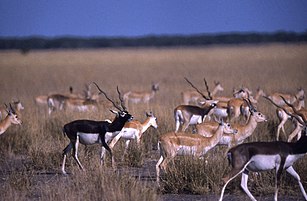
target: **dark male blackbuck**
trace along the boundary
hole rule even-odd
[[[112,159],[112,165],[114,169],[115,163],[111,150],[105,141],[105,136],[106,132],[112,132],[121,131],[121,130],[126,122],[132,120],[133,116],[129,114],[124,105],[123,99],[117,86],[117,90],[121,104],[121,106],[115,104],[115,102],[109,98],[105,92],[101,90],[99,86],[95,83],[94,83],[97,87],[100,93],[104,94],[107,99],[112,103],[114,107],[120,111],[109,110],[117,115],[111,123],[108,121],[79,120],[76,120],[64,125],[63,131],[66,136],[70,139],[70,143],[67,146],[63,151],[63,155],[62,172],[66,174],[65,168],[65,164],[66,158],[68,153],[73,149],[73,157],[76,161],[81,170],[85,170],[78,158],[78,149],[79,143],[85,145],[102,144],[101,157],[100,162],[103,163],[103,159],[102,155],[103,155],[105,148],[109,152]]]
[[[215,108],[218,101],[212,100],[211,94],[210,94],[206,80],[205,79],[205,83],[207,88],[209,98],[207,97],[199,90],[186,78],[184,79],[206,100],[204,104],[200,107],[193,105],[180,105],[175,108],[174,111],[175,124],[176,124],[175,132],[178,132],[180,126],[182,123],[182,129],[180,130],[185,131],[188,127],[190,125],[194,125],[199,124],[203,122],[205,117],[210,111],[211,109]]]
[[[222,201],[225,189],[228,183],[236,177],[242,173],[241,184],[242,188],[251,200],[255,201],[255,198],[248,189],[247,184],[248,179],[248,175],[249,171],[256,172],[264,171],[274,169],[276,170],[275,187],[275,191],[274,200],[277,201],[278,194],[278,190],[280,185],[280,181],[283,170],[285,170],[297,180],[301,191],[303,195],[305,200],[307,200],[307,196],[298,174],[294,169],[293,165],[296,161],[304,156],[307,152],[307,139],[306,132],[307,122],[305,116],[297,112],[293,105],[289,103],[283,98],[285,102],[288,105],[293,109],[294,113],[289,113],[285,108],[284,111],[290,116],[291,116],[301,123],[304,127],[302,137],[296,142],[291,143],[289,142],[276,141],[272,142],[255,142],[242,144],[235,147],[229,150],[228,155],[228,159],[232,167],[232,169],[228,175],[223,179],[225,183],[222,189],[220,199],[218,200]]]

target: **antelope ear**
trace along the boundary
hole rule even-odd
[[[150,117],[154,115],[153,114],[151,110],[148,114],[148,112],[145,113],[146,117]]]

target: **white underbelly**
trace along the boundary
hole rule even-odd
[[[129,101],[132,103],[137,103],[135,104],[142,102],[143,102],[141,98],[129,98]]]
[[[98,133],[79,133],[78,131],[77,136],[79,136],[79,140],[81,144],[88,145],[94,144],[97,143],[101,143],[101,140]]]
[[[222,108],[213,108],[213,114],[219,117],[227,117],[228,116],[227,111],[226,109]]]
[[[121,132],[122,132],[122,138],[125,139],[129,140],[133,140],[137,138],[136,134],[135,129],[131,128],[123,128]]]
[[[107,143],[111,141],[112,139],[118,135],[120,131],[115,131],[117,132],[106,132],[105,136],[105,140]]]
[[[177,150],[177,155],[195,155],[197,150],[197,147],[195,146],[179,146],[179,148]]]
[[[251,171],[262,171],[274,169],[279,164],[281,159],[279,155],[256,155],[251,158],[252,162],[247,166],[247,169]]]
[[[202,123],[202,119],[200,115],[193,115],[190,120],[190,124],[189,122],[190,125],[198,124]]]

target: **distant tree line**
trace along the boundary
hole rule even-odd
[[[60,37],[56,38],[34,37],[0,38],[0,49],[4,50],[7,49],[18,49],[25,53],[33,49],[53,49],[98,48],[136,47],[161,47],[184,46],[200,46],[226,44],[248,44],[271,43],[277,42],[288,43],[307,42],[307,32],[302,33],[288,32],[275,32],[273,33],[233,33],[217,34],[215,35],[211,34],[189,35],[152,35],[141,37],[91,37],[87,38],[81,37]]]

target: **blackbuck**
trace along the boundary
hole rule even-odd
[[[304,96],[304,90],[301,88],[299,88],[296,94],[292,94],[280,93],[277,92],[270,95],[267,97],[270,99],[276,104],[280,106],[286,105],[285,104],[285,103],[281,97],[283,97],[288,103],[292,104],[296,101],[301,97]]]
[[[252,91],[246,87],[243,87],[243,86],[239,89],[233,89],[233,97],[238,98],[248,98],[251,94],[252,96]]]
[[[251,100],[250,96],[251,98],[252,91],[245,87],[241,87],[241,89],[237,90],[234,89],[233,95],[234,97],[228,100],[226,105],[228,117],[229,121],[237,120],[240,116],[244,116],[246,121],[248,120],[249,113],[249,109],[247,104],[245,103],[244,99],[248,99]],[[253,98],[251,99],[255,101],[255,99]]]
[[[37,105],[43,105],[41,106],[47,105],[47,102],[48,96],[50,96],[54,94],[59,94],[57,93],[49,93],[49,95],[41,95],[35,97],[34,100]],[[67,94],[62,94],[63,96],[73,98],[81,98],[83,97],[78,94],[74,94],[73,89],[73,88],[71,85],[69,88],[69,94],[65,95]]]
[[[181,105],[177,106],[174,110],[175,126],[175,132],[179,132],[180,125],[182,125],[181,131],[183,132],[187,129],[189,125],[194,125],[199,124],[203,122],[206,116],[210,111],[211,110],[216,107],[216,103],[214,100],[213,102],[209,104],[205,104],[201,107],[196,106],[192,105]]]
[[[297,137],[297,142],[301,137],[303,129],[304,128],[302,124],[294,119],[293,119],[295,127],[293,131],[290,133],[287,141],[290,142],[292,142],[295,137]],[[306,117],[307,119],[307,116]]]
[[[289,113],[293,113],[294,112],[292,108],[290,106],[286,105],[280,106],[280,104],[276,104],[273,100],[268,97],[264,97],[268,100],[274,105],[278,108],[276,108],[276,113],[279,120],[280,121],[278,126],[277,128],[276,139],[278,142],[280,134],[280,130],[282,130],[282,131],[286,137],[286,134],[284,126],[286,123],[288,119],[292,119],[293,118],[289,115],[287,114]],[[304,107],[304,96],[303,96],[298,99],[298,102],[296,102],[291,106],[295,107],[296,110],[301,112],[306,111],[307,111]],[[295,134],[293,133],[289,135],[288,142],[290,142],[295,136]],[[299,122],[296,122],[296,127],[295,131],[296,133],[298,128],[299,130]],[[285,112],[285,111],[289,112],[287,113]]]
[[[302,115],[296,112],[295,108],[292,108],[294,112],[293,114],[289,113],[289,115],[293,117],[298,121],[304,126],[304,131],[302,137],[298,141],[293,143],[280,141],[266,142],[254,142],[241,144],[229,150],[228,154],[228,159],[232,169],[229,174],[222,179],[225,183],[222,189],[219,201],[222,201],[225,189],[229,182],[241,174],[242,174],[241,181],[241,187],[249,197],[251,200],[256,201],[256,198],[252,195],[247,186],[248,179],[248,175],[250,171],[255,172],[265,171],[275,169],[276,174],[275,183],[275,187],[274,200],[277,201],[278,197],[278,192],[280,184],[281,176],[284,169],[287,172],[297,180],[301,191],[303,195],[305,200],[307,200],[307,196],[298,173],[294,170],[293,165],[296,161],[304,156],[307,152],[307,142],[306,129],[307,123],[306,118]]]
[[[85,86],[85,90],[83,90],[83,94],[76,93],[75,94],[72,86],[69,87],[69,93],[67,94],[55,93],[51,93],[48,95],[43,95],[35,97],[35,102],[39,105],[43,105],[47,104],[48,109],[48,113],[49,115],[54,111],[58,110],[58,111],[67,109],[73,111],[96,111],[98,110],[97,103],[97,96],[92,95],[91,90],[91,84],[86,84]]]
[[[24,110],[24,106],[23,105],[19,99],[13,99],[11,102],[12,105],[11,106],[17,115],[18,115],[19,119],[21,119],[21,111]],[[8,112],[6,111],[8,111],[6,106],[4,105],[5,106],[0,106],[0,120],[8,114]]]
[[[195,125],[203,122],[204,121],[206,116],[210,111],[211,110],[216,107],[216,103],[219,101],[212,100],[212,97],[210,91],[209,91],[206,79],[204,79],[208,94],[208,97],[206,96],[196,87],[186,78],[184,79],[203,97],[206,101],[202,103],[202,107],[191,105],[181,105],[177,106],[174,110],[175,126],[175,132],[179,132],[180,125],[182,125],[181,131],[185,131],[188,127],[190,125]]]
[[[19,118],[17,113],[16,112],[13,108],[11,104],[10,103],[10,107],[9,107],[5,104],[7,116],[0,122],[0,135],[2,134],[13,124],[21,125],[22,123],[21,119]]]
[[[146,119],[142,124],[140,121],[134,120],[125,123],[125,124],[121,131],[117,134],[115,134],[115,136],[109,144],[110,149],[113,150],[113,149],[115,145],[121,138],[125,140],[126,140],[125,147],[125,153],[127,152],[129,145],[130,141],[132,140],[136,140],[138,147],[140,147],[141,141],[141,139],[145,131],[150,127],[152,127],[156,129],[158,128],[157,119],[153,114],[151,111],[150,113],[146,113]],[[107,136],[109,133],[108,131]]]
[[[156,83],[152,84],[151,90],[150,92],[142,91],[130,91],[126,92],[123,96],[126,105],[128,105],[130,103],[138,104],[139,103],[145,103],[148,105],[151,99],[153,99],[155,95],[159,89],[159,83]]]
[[[109,98],[105,92],[100,89],[98,85],[94,83],[97,87],[100,92],[112,103],[114,107],[118,109],[119,111],[110,110],[117,115],[111,123],[108,121],[79,120],[75,120],[63,126],[63,133],[69,138],[70,142],[63,151],[63,155],[62,172],[66,175],[65,166],[66,158],[68,153],[73,149],[73,157],[76,161],[81,170],[85,170],[78,158],[78,149],[79,143],[85,145],[102,144],[100,164],[103,164],[103,159],[102,155],[105,148],[109,152],[112,159],[112,165],[114,169],[115,163],[111,150],[105,141],[106,132],[113,132],[120,131],[123,127],[126,122],[132,120],[133,116],[128,113],[125,106],[118,87],[117,90],[121,104],[121,106],[115,104],[115,102]]]
[[[218,100],[217,106],[209,112],[208,116],[210,121],[212,116],[220,120],[222,119],[225,120],[228,118],[230,113],[228,112],[231,110],[228,110],[228,103],[231,102],[232,102],[232,100],[240,99],[241,100],[243,98],[248,97],[248,93],[246,91],[242,90],[235,92],[234,96],[238,98],[222,97],[214,97],[214,100]],[[241,109],[246,109],[242,107],[244,105],[242,104],[241,103],[239,108],[241,112]]]
[[[218,128],[213,132],[211,137],[204,137],[200,135],[196,134],[179,133],[171,132],[162,135],[159,140],[158,145],[160,152],[160,157],[156,165],[156,169],[157,181],[159,184],[160,176],[160,168],[166,171],[167,165],[175,156],[179,155],[185,155],[194,156],[199,158],[204,156],[207,152],[217,145],[224,133],[230,133],[235,134],[238,132],[229,125],[231,124],[221,122]]]
[[[238,119],[241,115],[242,114],[241,112],[244,105],[244,99],[242,98],[234,98],[230,99],[227,103],[227,110],[229,121],[232,121]]]
[[[64,95],[58,94],[53,94],[49,96],[48,96],[47,100],[48,108],[48,112],[49,116],[53,111],[59,110],[65,110],[82,112],[91,111],[98,111],[98,103],[96,100],[80,98],[76,97],[69,97]]]
[[[267,121],[267,119],[265,115],[258,111],[256,109],[248,99],[244,99],[247,103],[249,106],[251,115],[247,123],[248,124],[243,125],[236,123],[237,124],[232,124],[232,127],[237,130],[237,134],[235,135],[223,134],[223,135],[218,143],[218,145],[225,145],[229,148],[242,143],[247,138],[252,135],[258,124],[258,123]],[[219,123],[215,122],[204,122],[204,123],[196,125],[196,129],[198,134],[203,135],[201,136],[209,137],[212,135],[213,131],[217,129]]]
[[[199,102],[203,97],[200,93],[194,90],[188,90],[181,93],[183,104],[187,105],[192,103],[197,104],[199,104]],[[215,86],[212,91],[211,94],[212,97],[216,97],[214,96],[219,92],[224,91],[224,89],[220,83],[221,82],[218,82],[214,81]],[[205,83],[206,85],[206,82],[204,78]]]
[[[98,110],[98,102],[95,100],[90,99],[76,98],[68,98],[70,99],[66,99],[65,104],[65,109],[70,111],[85,112],[90,111],[97,112]]]
[[[249,108],[244,103],[243,99],[251,97],[250,94],[252,93],[248,88],[244,87],[243,87],[239,90],[234,90],[233,95],[233,97],[215,97],[212,99],[217,100],[218,100],[217,107],[210,111],[208,115],[209,119],[213,116],[220,120],[224,118],[224,120],[228,118],[230,120],[234,118],[236,118],[241,114],[245,116],[246,120],[249,115],[248,110],[249,112]]]
[[[235,89],[233,91],[233,95],[232,97],[218,96],[214,96],[214,100],[218,100],[221,103],[223,103],[223,106],[226,107],[227,105],[227,103],[230,99],[235,98],[248,98],[250,96],[251,92],[248,88],[244,87],[240,88],[239,90]]]

